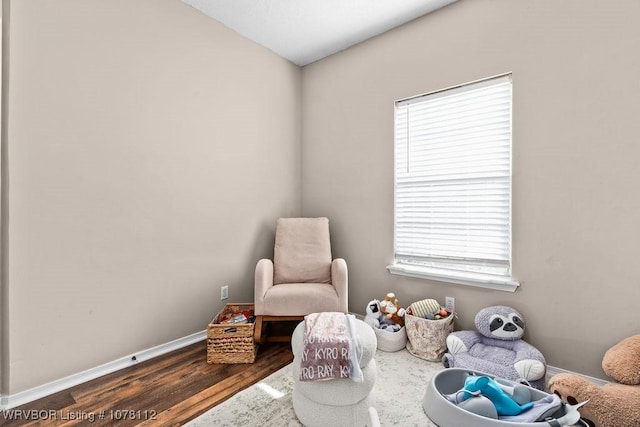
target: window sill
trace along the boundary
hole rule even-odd
[[[458,284],[502,291],[515,292],[520,285],[518,282],[508,277],[503,277],[467,272],[457,272],[441,269],[393,264],[386,267],[391,274]]]

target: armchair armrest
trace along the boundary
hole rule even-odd
[[[516,340],[513,345],[513,350],[516,354],[514,362],[517,362],[522,360],[529,359],[541,360],[541,361],[545,360],[543,354],[535,347],[527,342],[523,340]]]
[[[514,368],[522,378],[528,381],[539,380],[545,376],[546,370],[546,362],[542,353],[532,345],[523,340],[514,341],[513,351],[517,353],[513,364]]]
[[[340,300],[340,304],[342,305],[341,309],[344,313],[348,313],[348,271],[346,261],[341,258],[337,258],[332,261],[331,270],[331,278],[332,284],[335,288]]]
[[[269,259],[260,259],[256,266],[255,272],[254,295],[254,309],[256,315],[262,315],[264,311],[264,297],[268,290],[274,285],[273,280],[274,274],[273,276],[274,270],[273,261]]]

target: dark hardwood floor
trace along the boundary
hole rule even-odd
[[[260,346],[256,361],[252,364],[206,364],[206,345],[204,341],[71,388],[0,414],[0,426],[132,426],[136,425],[167,426],[179,426],[203,413],[247,387],[257,382],[291,362],[293,357],[289,343],[267,343]],[[8,420],[8,415],[22,415],[22,420]],[[26,416],[36,417],[36,421],[25,420]]]

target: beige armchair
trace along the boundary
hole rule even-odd
[[[299,321],[307,314],[326,311],[347,313],[348,307],[348,272],[345,260],[340,258],[332,260],[329,229],[329,219],[323,218],[282,218],[277,221],[274,252],[274,260],[266,259],[259,260],[256,266],[254,295],[255,311],[255,341],[261,343],[267,341],[288,341],[291,335],[267,336],[267,330],[270,322]]]

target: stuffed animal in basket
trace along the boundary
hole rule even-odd
[[[402,326],[404,325],[404,317],[406,310],[403,308],[401,308],[394,293],[388,293],[385,297],[383,301],[380,302],[380,308],[382,313],[390,320],[395,324]]]
[[[635,335],[621,341],[612,347],[605,353],[602,364],[605,373],[615,379],[618,383],[610,383],[600,387],[576,374],[563,373],[553,376],[549,382],[549,390],[571,404],[575,401],[589,401],[581,410],[581,417],[595,427],[640,426],[640,335]]]
[[[379,328],[383,315],[380,308],[380,301],[376,299],[370,301],[367,305],[366,309],[366,313],[364,321],[372,327],[375,328]]]
[[[368,303],[366,310],[365,323],[369,324],[372,328],[385,330],[389,332],[397,332],[403,327],[400,325],[395,323],[382,312],[379,300],[375,299]]]
[[[493,306],[482,309],[475,317],[475,324],[478,331],[459,331],[450,333],[446,340],[448,351],[443,357],[443,364],[448,367],[472,369],[516,382],[526,381],[532,386],[542,390],[544,386],[544,378],[546,371],[546,362],[542,353],[533,346],[521,339],[524,333],[525,323],[521,314],[513,308],[506,306]]]
[[[412,303],[406,310],[410,315],[431,320],[438,320],[443,319],[453,314],[451,310],[441,306],[437,300],[433,299],[424,299]]]

